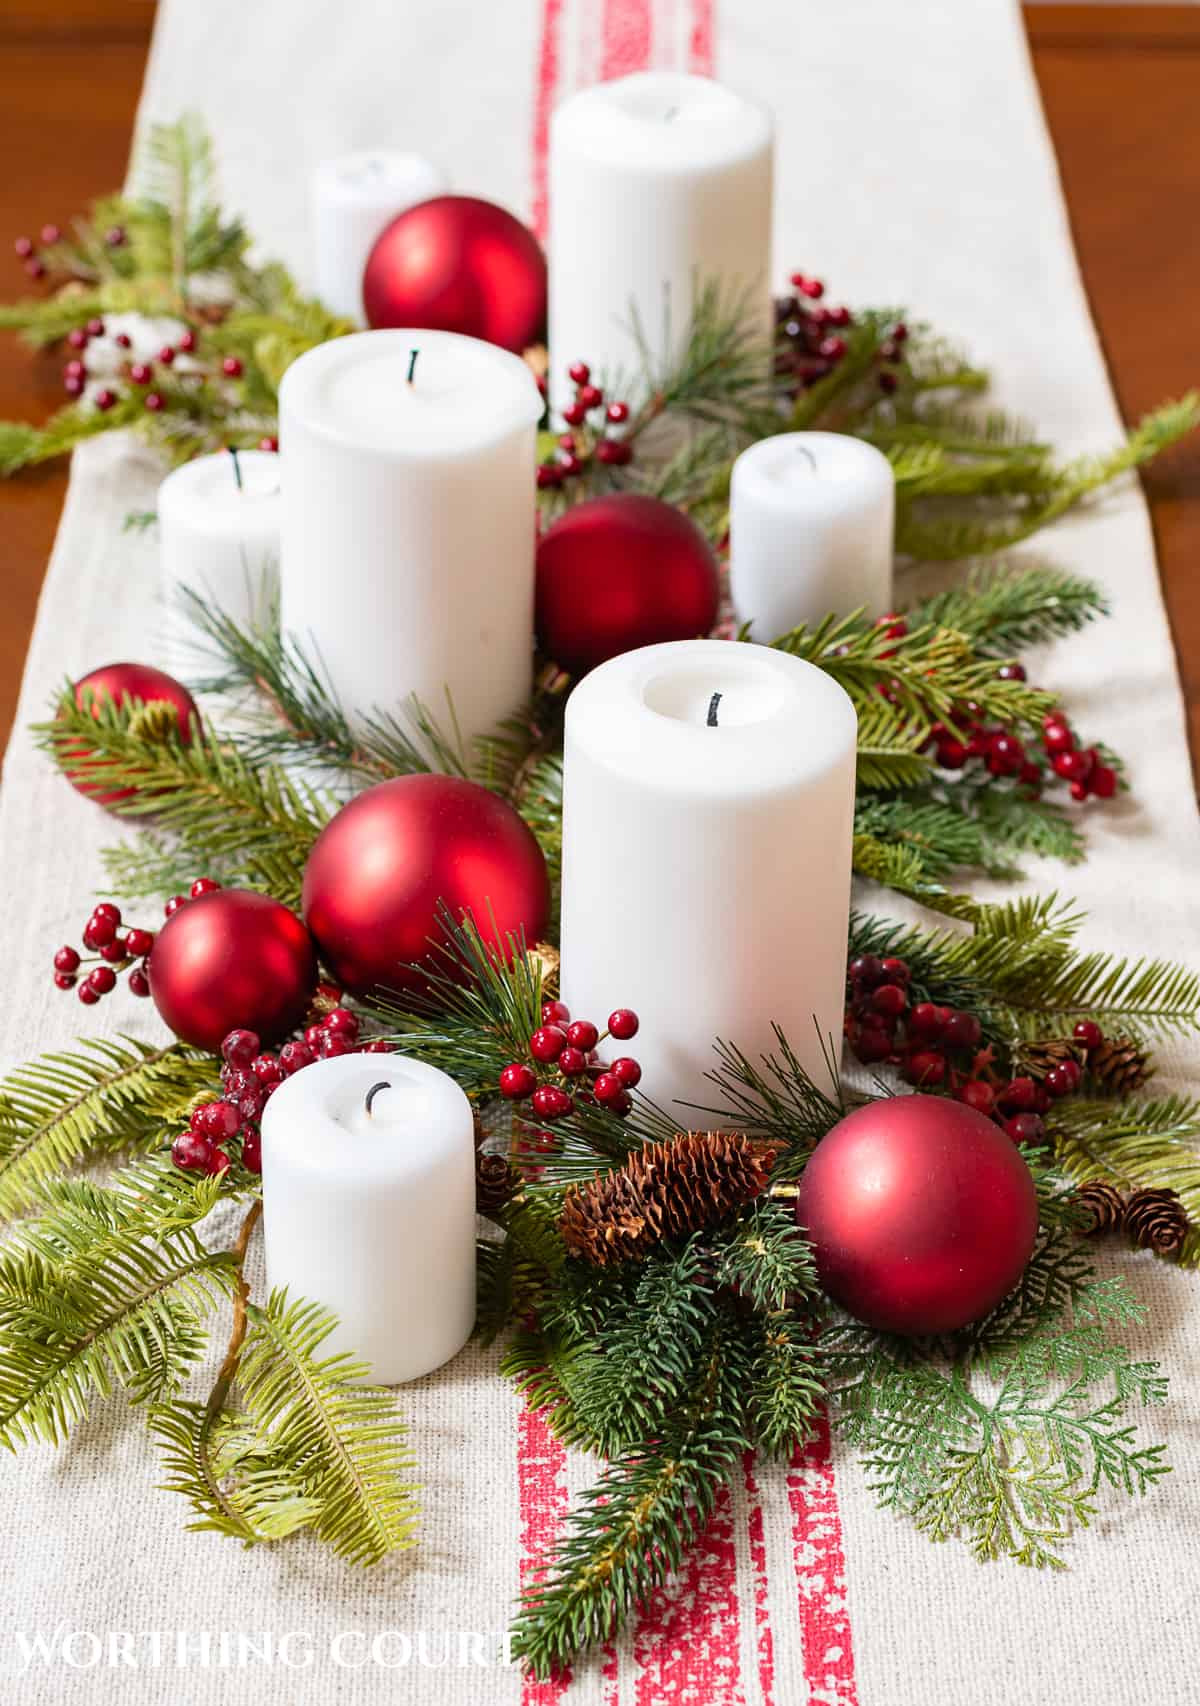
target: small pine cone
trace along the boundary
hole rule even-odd
[[[1177,1193],[1169,1189],[1141,1189],[1133,1192],[1128,1199],[1125,1210],[1125,1226],[1134,1242],[1140,1247],[1153,1249],[1157,1254],[1172,1254],[1180,1249],[1189,1230],[1188,1218]]]
[[[1150,1069],[1146,1053],[1128,1036],[1108,1039],[1090,1052],[1087,1058],[1087,1069],[1096,1085],[1107,1093],[1115,1095],[1129,1094],[1141,1088],[1150,1076]]]
[[[549,353],[547,347],[541,343],[529,346],[522,351],[522,358],[536,378],[545,378],[549,370]]]
[[[180,731],[179,714],[174,706],[164,701],[155,700],[144,703],[135,710],[129,722],[129,733],[132,738],[150,744],[165,744],[174,737],[178,737]]]
[[[549,943],[539,942],[527,951],[527,956],[533,969],[540,972],[544,994],[558,987],[560,958],[559,950]]]
[[[1074,1201],[1092,1216],[1092,1224],[1085,1229],[1088,1234],[1098,1236],[1123,1229],[1125,1222],[1125,1198],[1118,1189],[1105,1181],[1095,1180],[1086,1183],[1075,1192]]]
[[[680,1238],[721,1221],[766,1189],[775,1153],[737,1133],[685,1133],[635,1152],[620,1170],[568,1190],[558,1225],[569,1253],[600,1267],[638,1257],[664,1239]]]
[[[494,1153],[483,1153],[476,1156],[476,1203],[478,1212],[491,1217],[500,1212],[512,1198],[519,1183],[519,1177],[504,1156]]]
[[[1072,1061],[1082,1069],[1087,1061],[1086,1051],[1071,1038],[1045,1040],[1028,1044],[1021,1051],[1017,1065],[1022,1073],[1040,1081],[1056,1066],[1066,1061]]]

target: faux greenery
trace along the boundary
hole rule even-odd
[[[568,1255],[556,1226],[564,1192],[675,1133],[676,1119],[640,1095],[628,1119],[582,1104],[531,1158],[495,1083],[538,1022],[547,962],[518,948],[509,968],[486,951],[472,925],[447,920],[463,975],[437,979],[431,1008],[368,1013],[409,1052],[452,1073],[477,1106],[483,1139],[522,1168],[521,1187],[479,1245],[479,1335],[503,1343],[501,1367],[564,1440],[607,1460],[516,1615],[514,1649],[541,1675],[606,1639],[677,1566],[749,1447],[787,1459],[827,1413],[864,1459],[881,1503],[935,1539],[959,1537],[979,1556],[1058,1565],[1071,1529],[1092,1520],[1102,1496],[1148,1492],[1167,1465],[1133,1430],[1136,1412],[1163,1399],[1162,1376],[1118,1342],[1142,1315],[1125,1282],[1094,1274],[1067,1186],[1088,1179],[1173,1188],[1200,1222],[1200,1105],[1182,1096],[1102,1097],[1098,1084],[1054,1106],[1036,1171],[1042,1232],[1020,1287],[988,1319],[937,1343],[889,1340],[839,1316],[822,1295],[788,1200],[815,1144],[866,1092],[840,1083],[830,1038],[831,1089],[806,1076],[786,1036],[765,1059],[716,1041],[709,1117],[769,1140],[776,1156],[770,1190],[724,1223],[600,1270]],[[1012,878],[1024,854],[1082,858],[1081,814],[1009,777],[937,768],[935,731],[1001,724],[1034,748],[1052,697],[999,666],[1106,613],[1096,587],[1037,558],[1020,563],[1002,553],[1196,424],[1195,397],[1157,412],[1108,457],[1063,464],[1022,425],[976,407],[987,376],[912,317],[899,347],[896,309],[856,311],[836,367],[801,387],[746,338],[736,306],[702,290],[678,361],[630,382],[632,463],[601,466],[541,497],[548,509],[615,485],[659,493],[722,536],[732,458],[750,439],[795,426],[857,432],[885,450],[897,474],[897,550],[923,558],[976,557],[965,576],[882,628],[845,613],[784,636],[756,635],[832,674],[860,717],[855,870],[945,916],[934,928],[855,914],[850,949],[905,957],[917,997],[977,1012],[991,1059],[1004,1071],[1084,1017],[1139,1043],[1196,1029],[1200,982],[1191,971],[1078,946],[1081,918],[1053,896],[987,907],[962,891],[972,874]],[[245,1266],[261,1208],[257,1181],[240,1167],[198,1184],[173,1169],[165,1150],[195,1098],[218,1093],[217,1062],[196,1050],[119,1041],[41,1057],[0,1087],[0,1215],[14,1222],[0,1251],[0,1444],[63,1440],[98,1398],[120,1390],[159,1442],[166,1485],[189,1501],[194,1524],[258,1545],[308,1529],[346,1559],[368,1564],[414,1539],[414,1469],[393,1396],[359,1384],[359,1366],[326,1350],[333,1319],[306,1299],[252,1297]],[[306,853],[345,789],[434,767],[473,777],[512,801],[537,834],[556,882],[560,865],[563,678],[548,664],[526,713],[468,752],[447,717],[419,705],[352,724],[303,650],[271,629],[250,633],[194,598],[191,611],[211,656],[203,686],[239,712],[182,744],[170,721],[134,704],[77,707],[65,691],[37,737],[64,771],[93,763],[131,833],[106,859],[119,893],[165,897],[202,872],[297,903]],[[112,408],[70,403],[43,429],[0,424],[0,471],[13,472],[113,426],[132,426],[176,459],[273,432],[278,378],[299,352],[350,327],[302,297],[281,267],[250,263],[248,233],[219,213],[204,130],[191,119],[152,132],[136,192],[98,204],[49,255],[53,292],[0,313],[0,322],[45,345],[97,314],[163,317],[194,335],[195,352],[154,374],[159,410],[119,371]],[[192,1392],[215,1333],[223,1354],[206,1398]],[[666,460],[653,448],[667,416],[689,429]],[[1181,1259],[1200,1261],[1195,1229]]]

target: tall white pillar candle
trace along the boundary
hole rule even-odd
[[[234,455],[227,451],[200,457],[171,472],[160,485],[157,502],[162,590],[165,606],[168,668],[181,669],[195,662],[197,635],[180,600],[180,588],[187,588],[243,625],[260,625],[272,609],[278,585],[280,465],[275,453],[249,450]]]
[[[737,457],[732,472],[730,522],[731,593],[739,621],[752,624],[753,638],[767,644],[798,625],[816,623],[831,613],[846,614],[862,607],[871,618],[886,613],[892,604],[895,485],[891,464],[876,447],[843,433],[796,432],[760,440]]]
[[[772,207],[772,124],[765,110],[709,79],[664,72],[643,72],[588,88],[562,103],[552,119],[550,154],[549,332],[552,396],[560,407],[569,395],[566,367],[580,359],[589,363],[598,382],[635,381],[642,366],[634,325],[639,324],[655,369],[681,348],[698,288],[714,282],[728,302],[745,299],[748,325],[765,341],[771,336],[770,257]]]
[[[369,1364],[373,1380],[389,1386],[424,1375],[451,1358],[468,1339],[475,1319],[475,1185],[473,1117],[465,1094],[447,1075],[424,1063],[389,1054],[352,1054],[319,1061],[287,1079],[269,1100],[262,1121],[264,1231],[268,1284],[327,1307],[339,1318],[326,1353],[349,1352]]]
[[[641,1020],[637,1050],[646,1094],[666,1109],[678,1101],[712,1107],[720,1098],[703,1076],[717,1064],[712,1044],[722,1038],[754,1058],[777,1047],[771,1026],[778,1024],[814,1080],[830,1083],[821,1043],[836,1050],[842,1027],[855,776],[856,716],[850,699],[831,678],[810,664],[768,648],[728,641],[696,640],[653,646],[615,658],[588,674],[567,700],[565,734],[561,974],[563,999],[577,1016],[603,1015],[618,1005],[634,1007]],[[675,1108],[683,1126],[706,1116]]]
[[[420,155],[382,149],[359,151],[320,163],[311,181],[311,212],[317,296],[333,312],[361,324],[363,319],[361,284],[365,263],[376,240],[391,221],[412,206],[445,193],[449,185],[442,170]]]
[[[520,358],[487,343],[445,332],[387,329],[334,339],[305,353],[285,372],[280,391],[282,502],[281,549],[281,625],[319,663],[347,713],[364,716],[375,710],[402,715],[414,694],[447,734],[457,725],[466,744],[521,708],[531,692],[535,526],[535,435],[542,404],[533,375]]]

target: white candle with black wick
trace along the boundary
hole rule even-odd
[[[167,667],[178,671],[196,667],[203,644],[182,603],[181,588],[188,588],[208,606],[217,608],[243,627],[263,625],[277,597],[280,518],[280,472],[278,455],[264,450],[222,451],[194,459],[169,474],[160,485],[157,501],[162,589],[165,607]]]
[[[333,339],[304,353],[287,369],[280,388],[281,514],[281,624],[318,666],[349,716],[366,719],[376,712],[404,718],[418,700],[448,737],[459,734],[465,750],[523,707],[531,695],[536,510],[535,437],[542,403],[531,371],[519,357],[485,342],[450,333],[416,329],[374,331]]]
[[[751,625],[753,639],[768,644],[801,624],[814,625],[832,613],[847,614],[860,609],[873,619],[892,609],[895,485],[891,463],[876,447],[851,435],[827,432],[796,432],[761,439],[737,457],[732,470],[730,520],[730,591],[739,622]]]
[[[715,1066],[713,1043],[724,1039],[754,1059],[777,1048],[772,1026],[780,1025],[807,1072],[828,1088],[842,1027],[855,781],[856,717],[850,698],[824,671],[782,652],[732,641],[696,640],[653,646],[612,659],[586,675],[568,699],[565,728],[561,973],[562,997],[573,1012],[587,1015],[627,1004],[638,1013],[642,1090],[664,1108],[679,1103],[712,1107],[719,1097],[704,1076]],[[703,1122],[705,1115],[674,1106],[681,1126]]]
[[[285,1081],[268,1101],[262,1120],[264,1230],[268,1284],[329,1308],[340,1323],[322,1353],[348,1352],[369,1365],[372,1380],[390,1386],[426,1375],[456,1354],[472,1332],[475,1315],[475,1186],[473,1117],[467,1098],[455,1082],[436,1068],[399,1055],[351,1054],[316,1062]]]

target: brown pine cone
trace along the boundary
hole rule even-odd
[[[1086,1052],[1080,1044],[1069,1038],[1043,1040],[1027,1044],[1021,1049],[1018,1060],[1015,1064],[1021,1073],[1040,1080],[1054,1067],[1066,1061],[1072,1061],[1082,1069],[1087,1061]]]
[[[488,1216],[493,1216],[499,1213],[512,1198],[520,1182],[519,1176],[503,1155],[492,1153],[478,1153],[476,1157],[476,1206],[479,1213]]]
[[[1092,1216],[1092,1224],[1085,1229],[1088,1235],[1101,1235],[1123,1229],[1125,1222],[1125,1198],[1117,1188],[1103,1180],[1094,1180],[1086,1183],[1074,1193],[1074,1200]]]
[[[1150,1075],[1149,1061],[1143,1050],[1130,1037],[1117,1037],[1106,1040],[1087,1054],[1087,1070],[1098,1087],[1107,1093],[1115,1095],[1129,1094],[1143,1087]]]
[[[1188,1218],[1177,1193],[1169,1189],[1143,1189],[1132,1192],[1127,1201],[1125,1211],[1125,1227],[1138,1247],[1150,1248],[1159,1254],[1172,1254],[1180,1249],[1189,1230]]]
[[[558,1225],[568,1252],[599,1267],[638,1257],[664,1239],[680,1238],[703,1228],[716,1225],[766,1189],[775,1153],[737,1133],[685,1133],[635,1152],[620,1169],[567,1191]]]

